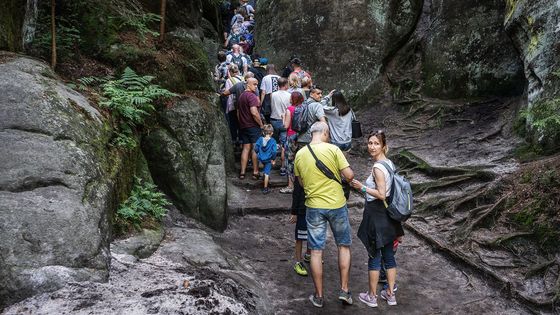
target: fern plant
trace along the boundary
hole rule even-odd
[[[151,30],[149,26],[158,22],[161,20],[161,16],[153,13],[143,13],[141,14],[137,14],[125,16],[121,16],[122,22],[119,28],[129,28],[135,30],[139,34],[141,39],[144,40],[146,39],[146,35],[149,34],[155,37],[159,36],[159,32]]]
[[[166,206],[170,204],[165,197],[165,195],[157,190],[157,186],[148,182],[144,182],[136,176],[135,179],[135,184],[128,199],[120,205],[117,211],[117,224],[121,227],[128,225],[132,225],[134,228],[139,229],[144,221],[152,219],[159,221],[161,221],[167,212]]]
[[[115,144],[118,146],[132,148],[137,145],[136,141],[133,137],[133,131],[135,127],[144,123],[145,118],[155,110],[154,103],[157,99],[171,98],[178,95],[150,82],[155,78],[152,76],[141,76],[137,74],[127,66],[119,80],[109,80],[102,85],[104,99],[101,101],[101,105],[112,110],[121,121]]]

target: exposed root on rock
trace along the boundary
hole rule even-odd
[[[542,272],[547,270],[550,267],[558,263],[556,259],[552,259],[552,260],[538,264],[530,268],[525,274],[525,279],[528,279]]]
[[[475,228],[483,224],[489,217],[494,216],[501,210],[504,209],[506,200],[510,197],[510,193],[503,196],[487,210],[482,211],[478,217],[471,221],[467,220],[468,223],[457,229],[458,230],[454,233],[456,241],[461,241],[467,238]]]
[[[492,172],[480,170],[473,167],[437,167],[431,165],[421,158],[407,150],[402,150],[395,157],[401,167],[411,170],[417,170],[429,176],[436,177],[440,177],[461,175],[470,174],[471,177],[484,181],[491,181],[495,178],[495,174]]]

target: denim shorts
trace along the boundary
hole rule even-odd
[[[274,136],[282,146],[286,143],[286,138],[287,132],[285,128],[284,129],[283,121],[278,119],[271,119],[271,125],[273,126],[274,130]]]
[[[329,209],[307,208],[306,217],[308,233],[308,248],[312,250],[323,250],[325,246],[327,233],[327,222],[330,226],[337,246],[350,246],[352,242],[351,233],[351,229],[348,216],[348,210],[346,205],[337,209]]]

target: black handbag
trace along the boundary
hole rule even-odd
[[[352,132],[352,138],[358,138],[362,137],[363,133],[362,135],[361,123],[357,120],[355,115],[353,111],[352,112],[352,120],[351,124]]]

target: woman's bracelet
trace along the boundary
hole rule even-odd
[[[366,193],[366,189],[367,189],[365,185],[363,185],[361,189],[362,194],[363,193]]]

